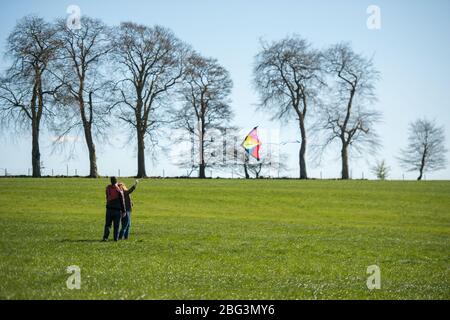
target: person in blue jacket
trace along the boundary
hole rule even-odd
[[[129,190],[124,183],[119,183],[118,185],[119,187],[122,191],[124,196],[125,204],[125,213],[122,217],[121,222],[121,229],[119,235],[119,239],[128,239],[131,225],[131,215],[133,204],[130,194],[135,190],[137,185],[139,181],[137,179],[134,184]]]

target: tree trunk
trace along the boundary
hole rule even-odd
[[[198,123],[199,137],[199,173],[198,178],[202,179],[206,178],[205,172],[206,164],[205,166],[204,155],[204,134],[203,119],[199,119]]]
[[[250,178],[248,171],[248,166],[247,168],[249,160],[247,153],[245,153],[244,156],[244,168],[245,178],[248,179]]]
[[[90,172],[89,177],[93,178],[97,178],[98,174],[96,160],[96,153],[95,146],[92,135],[93,110],[92,95],[92,91],[89,94],[89,120],[87,120],[84,112],[85,110],[83,97],[81,96],[81,102],[80,100],[81,108],[81,112],[85,136],[86,143],[88,148],[90,165]],[[82,96],[83,92],[80,92]]]
[[[36,120],[33,120],[32,123],[32,176],[35,177],[41,177],[41,169],[40,158],[39,137],[39,122],[38,124]]]
[[[247,165],[245,162],[243,166],[244,168],[245,179],[250,179],[250,177],[248,171]]]
[[[145,148],[144,135],[141,133],[139,127],[137,130],[138,150],[138,170],[137,177],[139,178],[143,178],[147,176],[146,174],[145,163]]]
[[[90,172],[89,177],[93,178],[97,178],[98,176],[97,166],[96,161],[96,153],[95,146],[93,141],[91,129],[89,126],[85,126],[85,138],[88,149],[89,154],[90,168]]]
[[[416,179],[419,181],[422,179],[423,175],[423,173],[425,165],[425,161],[427,152],[427,148],[425,146],[425,149],[424,149],[421,161],[420,172],[419,177]]]
[[[204,179],[206,178],[205,171],[205,167],[206,167],[204,163],[201,163],[199,167],[199,177],[200,179]]]
[[[42,113],[43,107],[43,100],[40,75],[39,71],[36,71],[35,82],[31,104],[32,114],[32,172],[32,177],[41,177],[40,149],[39,144],[39,139],[40,121]],[[36,101],[37,103],[37,109],[36,106]]]
[[[355,93],[355,88],[353,87],[350,93],[350,97],[347,106],[347,111],[345,119],[341,129],[341,134],[340,138],[342,143],[341,155],[342,167],[341,175],[342,173],[341,179],[345,180],[349,179],[349,175],[348,154],[348,146],[351,142],[351,138],[349,137],[346,142],[345,135],[345,134],[347,130],[347,125],[349,121],[351,113],[353,100]]]
[[[307,142],[306,137],[306,132],[303,120],[300,120],[301,143],[301,144],[299,152],[299,161],[300,175],[300,179],[307,179],[307,173],[305,157],[306,151],[306,146]]]
[[[80,79],[80,88],[76,97],[79,104],[80,114],[84,131],[85,139],[88,150],[89,156],[90,171],[89,176],[91,178],[97,178],[98,174],[96,160],[96,153],[95,146],[92,135],[93,109],[92,96],[92,92],[89,93],[88,107],[89,109],[89,118],[87,118],[85,104],[83,94],[84,83],[84,79]]]
[[[304,139],[302,138],[301,146],[299,152],[299,159],[300,175],[300,179],[307,179],[307,173],[305,157],[306,149],[306,139]]]
[[[347,144],[343,143],[341,151],[342,170],[341,172],[342,174],[342,179],[345,180],[349,179],[349,174],[348,155],[348,148]]]
[[[259,163],[258,166],[257,170],[256,168],[255,177],[257,179],[259,179],[259,175],[261,172],[262,167],[262,163]]]
[[[200,140],[199,157],[200,155],[199,172],[199,178],[202,179],[206,178],[205,169],[206,169],[206,165],[204,159],[204,152],[203,148],[204,146],[203,137],[201,137]]]

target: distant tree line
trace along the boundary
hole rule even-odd
[[[349,179],[350,168],[349,163],[350,153],[366,155],[375,154],[381,147],[379,136],[375,130],[375,125],[380,122],[382,114],[371,105],[376,101],[375,86],[380,74],[375,68],[372,60],[355,52],[348,43],[339,43],[322,50],[314,49],[308,41],[298,36],[291,36],[271,43],[262,42],[260,52],[255,56],[254,77],[254,86],[260,97],[259,108],[272,113],[274,120],[294,120],[298,123],[300,135],[299,161],[300,179],[308,179],[305,157],[309,135],[307,123],[311,123],[311,133],[316,143],[315,148],[319,155],[335,143],[339,146],[341,162],[341,179]],[[419,170],[418,180],[421,180],[425,170],[431,171],[446,168],[446,152],[443,127],[439,127],[433,122],[424,119],[413,122],[410,126],[409,148],[401,151],[400,164],[409,171]],[[384,161],[375,166],[374,172],[379,179],[386,179],[389,169]]]
[[[137,152],[137,177],[146,177],[145,151],[158,145],[160,128],[182,129],[186,134],[181,138],[197,146],[179,162],[180,167],[188,167],[198,170],[198,178],[206,178],[206,167],[240,167],[246,178],[260,176],[263,167],[285,169],[286,154],[276,160],[268,159],[255,163],[251,162],[235,143],[223,143],[223,162],[219,163],[207,160],[216,152],[211,150],[212,131],[221,132],[235,142],[239,139],[231,122],[233,118],[230,97],[233,84],[229,72],[214,58],[204,57],[162,25],[150,27],[126,21],[115,27],[106,26],[101,20],[83,16],[79,28],[72,28],[63,18],[50,22],[31,14],[19,20],[6,40],[6,57],[9,65],[0,78],[0,120],[3,127],[13,128],[18,132],[32,132],[32,177],[41,177],[41,157],[39,139],[41,128],[45,126],[56,135],[55,142],[64,141],[71,134],[83,135],[87,148],[90,167],[89,177],[98,177],[96,143],[107,143],[120,122],[125,125],[121,132],[129,132],[130,141],[135,141]],[[381,113],[371,106],[376,101],[375,86],[380,76],[371,59],[355,52],[348,43],[335,44],[324,50],[317,50],[306,40],[298,36],[291,36],[274,42],[261,42],[261,47],[255,58],[253,73],[254,88],[259,96],[259,111],[271,113],[273,119],[282,121],[295,120],[299,128],[299,179],[308,179],[306,157],[309,138],[321,142],[314,144],[315,152],[321,154],[335,143],[339,146],[341,162],[341,179],[349,179],[349,160],[352,154],[375,153],[380,147],[380,139],[374,128],[381,119]],[[418,170],[422,179],[423,172],[442,169],[446,164],[446,152],[443,128],[428,120],[418,120],[411,125],[408,147],[401,151],[400,162],[409,170]],[[389,169],[383,160],[373,170],[380,179],[386,178]]]

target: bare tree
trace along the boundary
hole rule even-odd
[[[328,100],[323,103],[318,122],[315,130],[322,130],[325,135],[323,149],[336,141],[340,141],[342,166],[341,175],[342,179],[349,179],[349,149],[352,148],[357,154],[365,150],[376,150],[379,146],[379,138],[373,127],[381,120],[381,113],[368,107],[376,100],[375,93],[375,84],[379,77],[379,73],[375,68],[372,61],[354,52],[349,44],[344,43],[333,46],[324,53],[324,66],[328,75]]]
[[[58,20],[56,24],[58,40],[60,44],[60,48],[58,52],[58,61],[53,72],[62,86],[57,96],[57,101],[60,105],[58,121],[54,127],[60,139],[74,130],[83,131],[89,155],[90,172],[89,177],[98,177],[96,149],[94,140],[102,136],[108,126],[108,113],[110,106],[106,100],[108,82],[105,78],[105,64],[107,55],[112,48],[109,29],[106,25],[99,20],[83,16],[81,20],[81,29],[69,29],[65,20]]]
[[[200,146],[197,137],[198,133],[195,129],[191,132],[184,126],[185,122],[178,118],[171,127],[175,129],[171,131],[171,144],[176,147],[170,149],[170,157],[175,165],[186,170],[186,176],[191,176],[194,171],[198,174],[200,167]],[[232,142],[229,132],[235,129],[230,127],[212,127],[205,131],[203,146],[203,157],[205,165],[205,169],[217,170],[223,172],[228,168],[227,163],[229,156],[227,153]],[[194,122],[194,119],[189,119],[190,122]]]
[[[117,89],[119,93],[118,103],[120,107],[119,112],[119,118],[129,125],[136,132],[138,169],[137,177],[146,177],[145,158],[145,144],[146,138],[153,139],[157,127],[164,119],[162,109],[170,98],[170,93],[183,76],[184,66],[184,61],[188,51],[187,46],[182,42],[169,30],[160,26],[150,27],[130,22],[124,22],[116,29],[113,43],[115,48],[114,52],[115,60],[119,63]]]
[[[387,165],[385,159],[378,161],[377,162],[371,169],[371,171],[375,174],[377,178],[381,180],[385,180],[388,176],[390,172],[391,168]]]
[[[48,97],[55,93],[56,88],[52,88],[48,66],[55,56],[57,45],[54,28],[41,18],[34,16],[27,16],[19,20],[7,40],[7,56],[13,61],[0,81],[0,110],[3,125],[8,124],[12,125],[17,129],[24,129],[31,124],[32,144],[32,177],[41,177],[41,162],[39,140],[40,131],[42,119],[53,114],[48,107]]]
[[[209,58],[205,58],[196,53],[192,53],[187,60],[186,68],[183,79],[183,85],[181,91],[183,105],[176,115],[178,126],[186,130],[198,145],[198,178],[205,178],[205,170],[208,164],[205,156],[205,152],[208,148],[207,144],[210,137],[214,143],[214,135],[207,137],[207,131],[213,129],[223,129],[233,116],[229,102],[229,97],[232,87],[232,81],[227,70],[220,65],[216,59]]]
[[[272,157],[271,153],[268,153],[259,160],[261,161],[257,161],[253,159],[245,159],[243,164],[244,168],[244,172],[246,173],[246,178],[250,178],[251,174],[257,179],[263,176],[272,176],[272,172],[278,176],[283,173],[287,171],[288,167],[287,166],[288,158],[286,154],[281,154],[276,157]]]
[[[246,137],[246,131],[231,127],[227,129],[223,137],[222,148],[219,153],[222,157],[221,166],[217,169],[229,173],[230,169],[232,170],[232,175],[242,177],[249,179],[252,177],[259,178],[263,176],[278,176],[285,173],[288,169],[288,156],[280,152],[279,145],[278,143],[273,143],[263,144],[259,160],[249,156],[248,152],[242,147],[243,138]]]
[[[255,56],[254,79],[254,85],[260,96],[260,109],[274,111],[273,119],[287,119],[295,117],[298,122],[301,136],[301,144],[299,152],[300,179],[307,179],[307,171],[305,159],[307,142],[306,123],[306,118],[309,108],[316,103],[317,93],[322,85],[320,59],[320,54],[311,48],[309,43],[305,40],[297,36],[293,36],[271,43],[262,43],[262,50]]]
[[[418,119],[410,124],[409,130],[408,145],[406,149],[402,149],[399,159],[402,166],[409,171],[420,171],[417,180],[421,180],[424,172],[441,170],[446,168],[446,154],[448,150],[446,149],[445,144],[444,127],[438,127],[435,122],[424,119]]]

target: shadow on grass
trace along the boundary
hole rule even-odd
[[[100,243],[104,241],[100,240],[96,239],[97,240],[91,239],[61,239],[56,241],[64,243],[66,242],[69,243]]]

